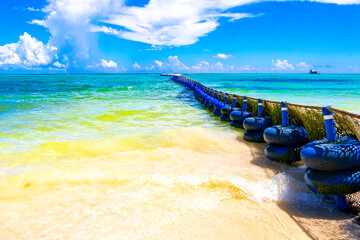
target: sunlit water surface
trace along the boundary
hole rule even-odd
[[[64,76],[42,75],[2,75],[0,82],[0,239],[307,239],[318,238],[327,239],[356,238],[360,236],[359,229],[352,215],[339,212],[336,208],[334,198],[315,195],[308,190],[303,181],[304,167],[287,166],[270,162],[263,155],[264,144],[250,144],[242,141],[242,132],[231,128],[203,110],[190,91],[166,78],[162,78],[157,75],[78,75]],[[359,86],[359,78],[355,76],[317,77],[309,80],[309,76],[277,75],[209,75],[193,75],[192,77],[216,88],[257,97],[303,103],[332,105],[359,112]],[[345,84],[332,83],[335,78]],[[345,87],[347,81],[354,85]]]

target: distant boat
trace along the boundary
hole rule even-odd
[[[310,74],[321,74],[316,71],[317,70],[311,69],[309,73]]]

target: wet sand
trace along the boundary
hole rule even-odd
[[[23,161],[28,156],[30,160],[50,153],[63,161],[53,163],[51,167],[39,170],[35,173],[25,173],[0,180],[0,239],[253,239],[356,239],[360,237],[360,228],[354,215],[344,213],[337,210],[333,199],[327,199],[312,193],[308,190],[302,180],[304,168],[273,163],[264,158],[263,145],[244,143],[236,131],[226,132],[196,128],[162,131],[146,140],[147,145],[133,147],[132,151],[119,152],[116,144],[125,144],[117,139],[109,140],[103,145],[102,152],[98,154],[90,150],[91,142],[56,143],[53,147],[39,148],[31,152],[11,157]]]

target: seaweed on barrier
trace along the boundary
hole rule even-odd
[[[335,113],[334,112],[334,117],[337,135],[340,136],[347,136],[352,137],[356,139],[356,127],[352,120],[348,116]]]
[[[258,101],[254,99],[250,99],[249,97],[248,101],[247,110],[248,112],[252,112],[253,116],[257,116],[258,114]]]
[[[335,192],[339,193],[340,194],[344,194],[344,195],[348,194],[348,193],[353,191],[353,186],[349,184],[336,184],[328,186],[324,186],[316,184],[313,186],[317,189],[317,193],[320,194],[326,195],[327,194],[332,194]]]
[[[225,98],[225,93],[222,93],[221,100],[221,102],[223,102]]]
[[[228,103],[231,104],[233,99],[233,96],[235,95],[231,94],[230,94],[228,98]]]
[[[215,99],[219,99],[218,98],[220,94],[219,90],[218,92],[217,90],[215,97]]]
[[[313,109],[311,111],[310,109],[298,108],[291,106],[289,106],[289,116],[291,123],[291,124],[295,124],[301,126],[303,126],[306,130],[310,141],[326,138],[326,134],[325,127],[322,114],[321,112]]]
[[[242,109],[243,101],[243,97],[237,97],[237,99],[235,107],[240,108]]]
[[[273,125],[279,125],[282,123],[281,108],[280,104],[276,104],[268,102],[269,101],[264,101],[264,105],[263,114],[265,117],[271,117],[272,119]]]

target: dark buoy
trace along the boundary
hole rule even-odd
[[[241,109],[232,111],[230,115],[230,117],[231,121],[230,126],[237,128],[243,128],[243,122],[246,118],[251,117],[253,116],[251,112],[247,112],[247,97],[245,96],[243,97],[243,101],[242,112]]]
[[[319,140],[309,143],[301,150],[301,158],[305,165],[309,167],[306,171],[305,176],[305,181],[308,187],[314,192],[322,194],[330,194],[337,195],[338,203],[338,208],[343,211],[347,210],[348,206],[346,194],[351,194],[360,191],[360,144],[358,140],[347,137],[343,137],[337,138],[333,112],[328,110],[328,107],[322,107],[322,113],[323,113],[327,139]]]
[[[211,113],[214,109],[214,105],[219,102],[221,101],[222,92],[218,92],[218,97],[217,99],[213,99],[209,102],[208,111],[211,111]]]
[[[282,125],[278,125],[266,128],[263,135],[265,140],[268,144],[265,151],[265,154],[267,158],[273,161],[285,163],[289,163],[300,160],[300,152],[301,146],[308,142],[307,133],[304,127],[293,125],[289,125],[288,106],[281,102],[282,121]]]
[[[249,117],[244,119],[242,124],[244,129],[246,130],[244,133],[243,139],[247,141],[254,142],[265,142],[263,135],[264,130],[269,127],[272,126],[272,122],[271,118],[267,117],[266,118],[262,116],[263,114],[263,101],[260,99],[258,99],[258,117]]]
[[[237,108],[235,108],[236,103],[237,99],[237,96],[235,95],[233,95],[232,103],[231,106],[226,104],[226,105],[221,108],[221,110],[220,110],[222,115],[220,116],[220,120],[226,122],[231,122],[230,115],[231,112],[234,111],[241,111],[241,109]]]
[[[219,102],[214,105],[214,109],[213,114],[215,116],[221,116],[221,108],[226,105],[228,99],[228,95],[225,93],[224,101],[223,102]]]
[[[351,169],[351,168],[360,167],[360,143],[358,140],[348,137],[340,137],[334,142],[329,142],[327,139],[319,140],[306,144],[303,148],[301,152],[301,158],[305,165],[306,165],[310,168],[323,171],[333,171]]]

